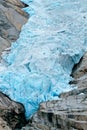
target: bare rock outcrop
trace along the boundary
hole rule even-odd
[[[8,47],[10,47],[11,43],[12,42],[16,40],[19,36],[20,31],[22,26],[26,23],[28,18],[28,14],[23,11],[22,8],[26,6],[28,5],[26,5],[21,2],[19,1],[21,0],[0,0],[0,56],[2,52],[3,51]]]
[[[29,124],[21,130],[87,130],[87,52],[77,66],[76,64],[73,70],[72,75],[74,79],[74,80],[69,83],[72,85],[74,85],[74,83],[77,87],[78,88],[66,93],[62,93],[60,96],[60,100],[52,101],[50,101],[43,103],[42,102],[38,111],[32,118],[29,122]]]
[[[5,95],[0,92],[0,117],[1,119],[0,120],[5,120],[3,121],[7,122],[7,125],[11,127],[10,130],[12,128],[13,129],[17,128],[21,128],[22,126],[26,124],[25,114],[25,110],[22,104],[18,103],[13,101]],[[0,123],[1,126],[0,127],[2,127],[2,123]],[[6,126],[6,122],[5,125]]]
[[[0,119],[0,130],[10,130],[12,129],[8,126],[6,121],[4,121],[1,117]]]

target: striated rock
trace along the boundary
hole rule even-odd
[[[60,96],[60,100],[52,101],[50,101],[43,103],[42,102],[38,111],[32,118],[29,122],[29,124],[21,130],[87,130],[87,52],[84,57],[82,59],[79,64],[75,66],[75,67],[72,74],[74,79],[71,83],[72,86],[75,83],[78,88],[69,92],[61,94]]]
[[[25,7],[25,3],[24,5],[20,0],[5,0],[5,3],[9,2],[10,3],[13,5],[17,6],[22,8]]]
[[[20,30],[21,32],[21,27],[26,23],[28,18],[28,14],[24,12],[21,8],[25,7],[26,5],[23,3],[19,1],[21,0],[0,0],[0,56],[2,52],[5,48],[10,47],[11,43],[12,42],[16,40],[19,36]]]

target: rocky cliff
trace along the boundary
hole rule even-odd
[[[28,17],[27,12],[26,14],[23,10],[22,12],[22,8],[27,7],[25,6],[28,6],[23,3],[19,1],[21,0],[0,0],[0,56],[4,50],[9,47],[10,47],[11,43],[12,42],[16,40],[19,36],[20,30],[21,32],[21,28],[27,21]],[[25,111],[23,105],[19,103],[17,103],[8,98],[8,97],[0,92],[0,130],[9,130],[20,127],[26,123],[25,114],[24,116]],[[1,61],[1,56],[0,59]]]
[[[0,56],[2,52],[2,51],[9,47],[10,47],[11,42],[15,41],[18,38],[19,34],[20,31],[23,24],[27,21],[28,15],[29,14],[27,14],[23,11],[22,10],[23,7],[28,6],[20,2],[20,0],[0,0]]]

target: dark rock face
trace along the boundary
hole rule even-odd
[[[25,126],[26,121],[24,113],[25,113],[25,110],[22,104],[18,103],[17,103],[13,101],[5,95],[0,92],[0,116],[3,120],[7,122],[7,123],[12,129],[17,128],[21,128],[24,124]]]
[[[37,113],[33,116],[28,125],[24,128],[21,130],[87,130],[87,52],[79,64],[76,66],[75,67],[72,76],[73,74],[74,80],[70,83],[75,83],[78,88],[72,91],[65,93],[61,94],[60,96],[60,100],[53,101],[49,101],[44,103],[41,103],[40,107]]]
[[[3,51],[7,48],[10,47],[11,43],[12,42],[16,40],[19,36],[20,30],[21,32],[21,27],[26,23],[28,18],[28,14],[24,12],[23,12],[21,8],[28,6],[18,0],[0,0],[0,59],[1,61],[1,57],[2,51]],[[22,104],[18,103],[15,102],[10,99],[5,95],[0,92],[0,130],[9,130],[13,129],[14,130],[16,128],[21,128],[24,124],[25,126],[26,121],[25,116],[25,110]]]

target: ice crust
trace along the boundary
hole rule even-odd
[[[28,21],[22,28],[19,39],[16,42],[12,43],[11,50],[9,54],[3,54],[2,56],[4,61],[0,65],[0,91],[1,91],[6,94],[11,98],[16,101],[23,103],[25,107],[27,120],[28,119],[36,112],[38,108],[40,103],[45,101],[58,99],[58,95],[62,92],[68,91],[72,89],[74,89],[69,85],[69,81],[73,78],[70,76],[73,66],[78,62],[85,52],[87,48],[87,0],[21,0],[30,6],[26,8],[23,9],[30,14],[30,17]]]

